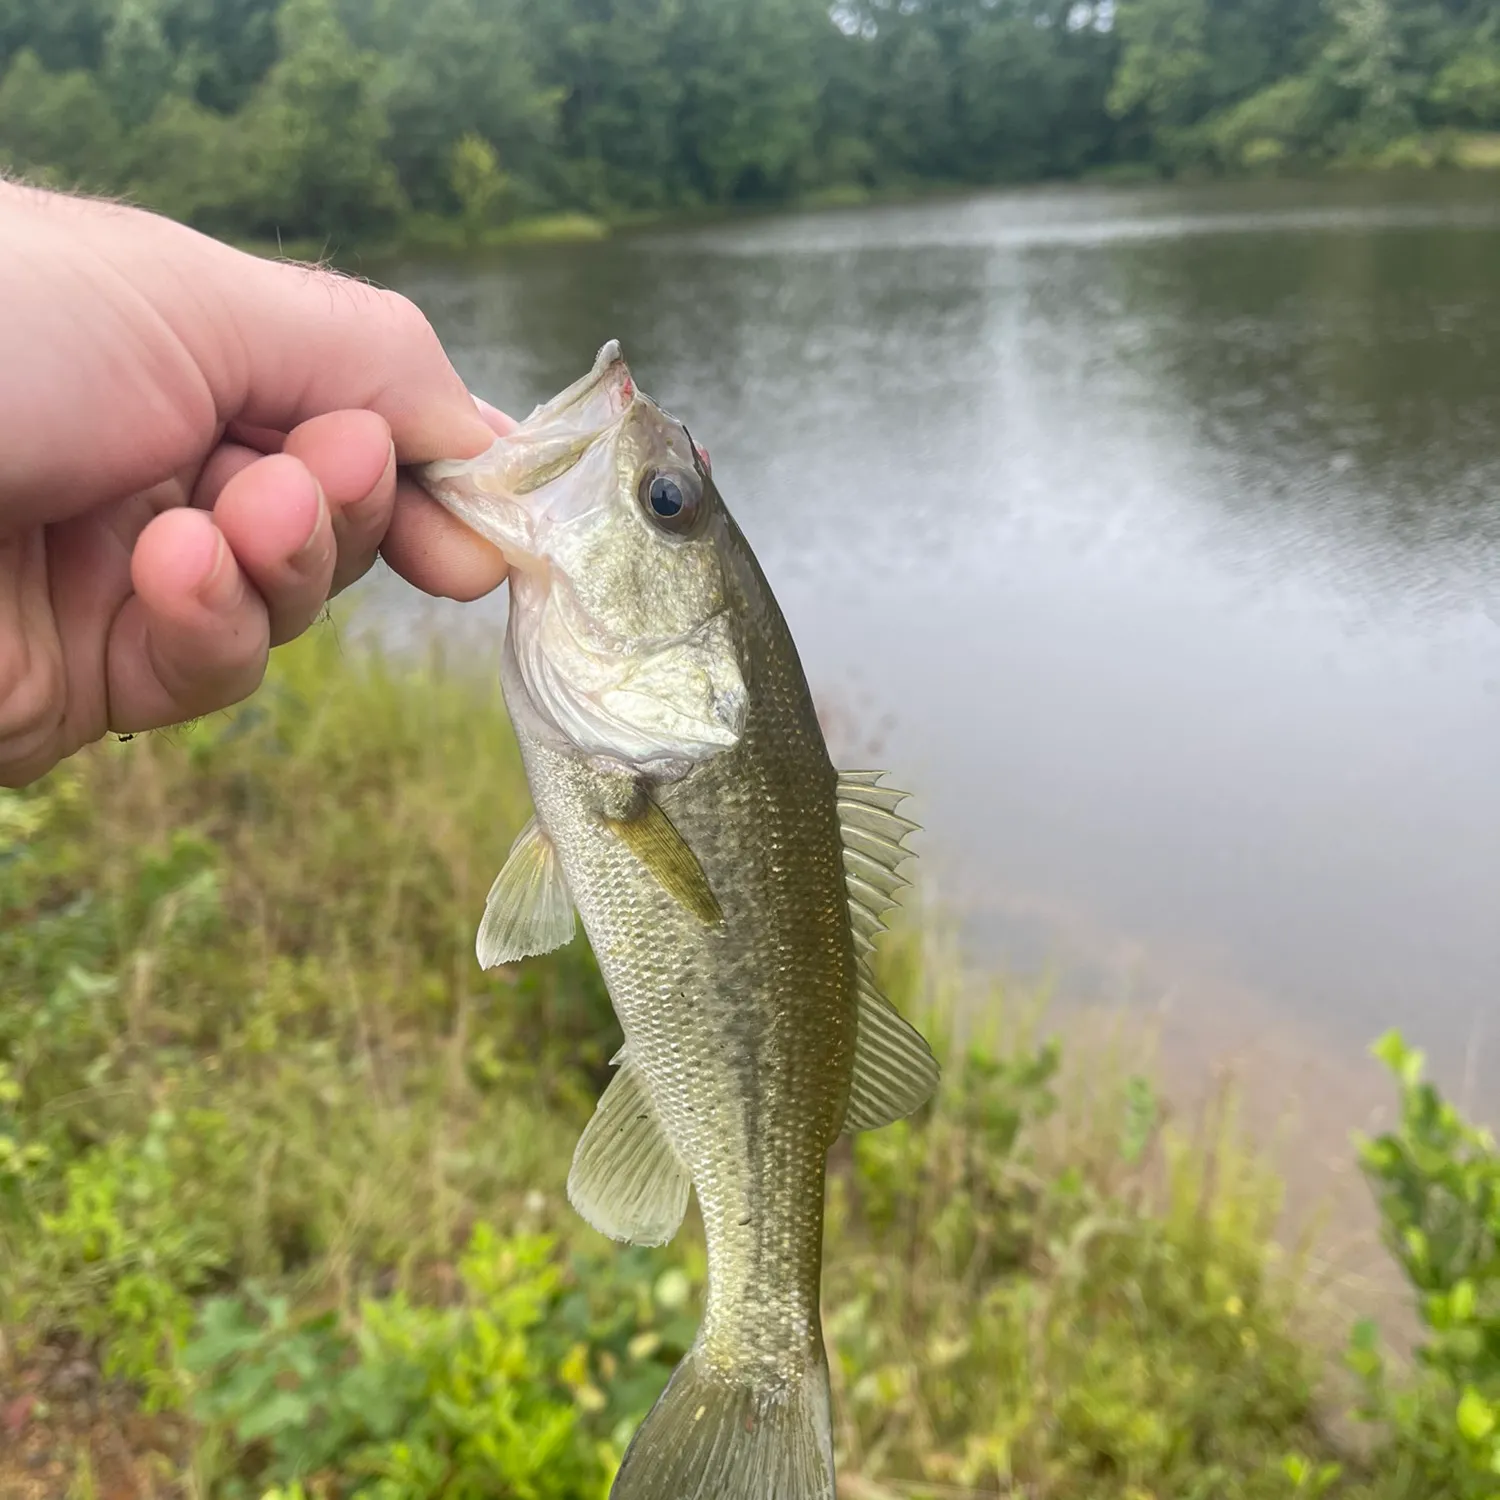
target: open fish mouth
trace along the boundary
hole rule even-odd
[[[598,432],[622,415],[636,395],[634,382],[625,363],[619,341],[612,338],[600,347],[590,370],[571,385],[546,402],[539,404],[520,426],[526,427],[542,423],[576,424],[579,430]]]
[[[717,500],[703,454],[682,425],[637,388],[616,339],[601,345],[589,370],[474,459],[432,463],[417,469],[417,480],[451,513],[500,549],[511,566],[510,648],[532,708],[573,746],[634,765],[680,771],[739,743],[748,710],[737,641],[726,623],[722,563],[713,540]],[[654,486],[661,486],[667,511],[654,509]]]
[[[571,471],[589,451],[617,427],[640,397],[616,339],[601,346],[589,371],[557,395],[538,406],[510,433],[497,438],[486,451],[472,459],[435,461],[416,467],[415,477],[445,508],[499,548],[515,568],[539,566],[534,515],[526,498]]]

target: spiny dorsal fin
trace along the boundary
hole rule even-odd
[[[661,1245],[672,1239],[686,1211],[691,1181],[662,1130],[643,1077],[622,1048],[615,1060],[620,1068],[604,1092],[576,1147],[567,1185],[569,1200],[590,1226],[613,1239],[644,1245]]]
[[[899,874],[899,867],[912,853],[904,847],[904,839],[919,826],[894,811],[910,794],[878,784],[886,773],[878,771],[840,771],[836,793],[843,843],[847,893],[856,949],[861,955],[871,952],[874,936],[885,927],[884,914],[895,904],[894,893],[910,882]]]
[[[571,898],[553,844],[532,817],[517,837],[505,864],[491,887],[476,939],[476,954],[482,969],[489,969],[524,957],[544,954],[566,944],[574,935],[575,921]]]
[[[843,1127],[845,1133],[879,1128],[911,1114],[931,1096],[939,1082],[940,1068],[923,1036],[902,1017],[878,989],[862,962],[858,979],[858,1024],[851,1089]]]
[[[722,911],[697,858],[659,805],[648,795],[640,813],[627,819],[606,818],[607,825],[621,837],[662,886],[706,925],[714,925],[722,919]]]

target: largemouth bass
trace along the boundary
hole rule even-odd
[[[700,1333],[628,1448],[612,1492],[613,1500],[833,1500],[834,1478],[827,1364],[819,1316],[826,1155],[840,1132],[875,1128],[912,1112],[933,1092],[939,1072],[928,1045],[876,989],[867,954],[898,887],[909,824],[878,772],[839,773],[832,767],[797,653],[771,591],[686,428],[639,391],[613,341],[587,374],[473,461],[427,464],[417,475],[431,494],[509,558],[511,599],[501,678],[536,808],[491,890],[476,944],[485,968],[551,950],[569,940],[581,915],[625,1037],[615,1073],[577,1147],[567,1186],[571,1203],[594,1228],[621,1241],[660,1245],[674,1235],[696,1190],[708,1247],[708,1291]]]

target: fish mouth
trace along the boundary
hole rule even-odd
[[[513,568],[534,569],[546,566],[536,547],[536,513],[526,497],[572,470],[593,446],[614,430],[640,397],[617,340],[611,339],[598,349],[592,368],[573,384],[537,407],[510,433],[496,438],[489,448],[473,459],[429,462],[414,469],[416,480],[447,510],[502,551]]]
[[[622,416],[637,393],[617,339],[609,339],[598,349],[592,368],[584,375],[548,401],[537,406],[520,426],[524,428],[545,423],[584,427],[592,426],[597,432]]]

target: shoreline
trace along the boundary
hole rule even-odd
[[[1190,168],[1173,172],[1151,162],[1117,162],[1086,169],[1077,175],[989,182],[908,182],[871,189],[857,184],[836,185],[775,202],[630,211],[608,215],[570,209],[528,216],[473,232],[459,220],[418,214],[386,235],[336,244],[308,239],[267,240],[252,236],[225,236],[226,243],[264,258],[310,261],[347,269],[358,263],[378,264],[403,260],[464,263],[505,251],[593,243],[648,230],[668,230],[755,221],[782,216],[957,200],[990,193],[1054,188],[1129,187],[1247,182],[1309,182],[1415,175],[1422,178],[1482,176],[1500,171],[1500,132],[1451,132],[1401,138],[1373,157],[1314,161],[1280,161],[1233,170]]]

